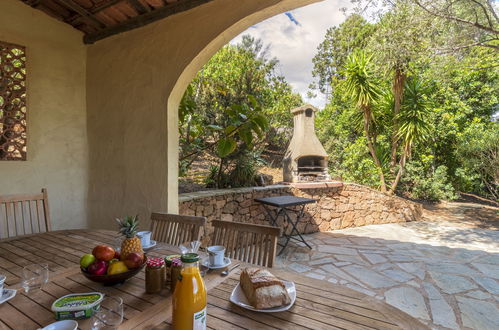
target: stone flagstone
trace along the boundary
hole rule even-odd
[[[403,271],[396,269],[388,269],[381,272],[385,275],[398,282],[404,283],[414,278],[415,277]]]
[[[458,328],[455,315],[452,309],[440,293],[432,284],[425,282],[423,285],[427,293],[429,298],[430,308],[433,320],[435,324],[454,329]]]
[[[426,320],[430,320],[425,304],[423,296],[419,292],[413,288],[405,287],[401,287],[397,288],[392,288],[385,292],[385,296],[387,303],[413,316],[414,317]]]
[[[358,254],[356,249],[342,247],[338,246],[328,245],[318,245],[318,251],[320,252],[336,254],[341,254],[348,255],[357,256]]]
[[[321,266],[322,269],[330,274],[348,281],[353,282],[357,284],[363,285],[363,284],[359,282],[354,278],[337,267],[330,264],[326,264],[326,265]]]
[[[355,277],[359,280],[367,284],[373,288],[379,288],[390,287],[396,285],[396,283],[390,279],[375,272],[371,271],[366,268],[360,266],[354,265],[350,265],[342,268]]]
[[[475,290],[477,291],[473,291],[466,293],[467,296],[478,299],[483,300],[484,300],[488,299],[492,297],[489,293],[483,292],[485,291]]]
[[[469,280],[461,276],[446,274],[429,272],[431,276],[439,287],[446,293],[453,294],[477,288],[477,286]]]
[[[397,263],[398,266],[407,272],[412,274],[416,276],[422,280],[425,276],[425,271],[422,263]]]
[[[475,281],[489,292],[496,295],[499,295],[499,282],[491,278],[485,277],[472,277]]]
[[[327,257],[326,258],[316,259],[309,262],[308,264],[311,265],[315,266],[316,265],[328,264],[336,262],[335,258]]]
[[[386,258],[378,254],[372,254],[364,253],[363,255],[367,258],[370,263],[375,264],[386,262],[387,260]]]
[[[479,300],[457,296],[457,300],[461,311],[463,325],[470,328],[474,329],[485,330],[495,330],[499,329],[499,312],[498,308],[491,303]]]
[[[483,273],[487,276],[490,277],[497,279],[499,279],[499,265],[486,264],[476,263],[472,263],[473,266],[477,268]]]
[[[312,242],[312,250],[294,247],[290,247],[289,253],[276,258],[276,267],[298,272],[352,289],[385,301],[419,319],[430,328],[436,330],[451,329],[498,329],[499,296],[499,235],[492,235],[490,230],[472,229],[487,237],[489,243],[477,242],[457,225],[452,231],[440,231],[441,224],[433,222],[418,222],[411,223],[369,226],[336,231],[332,233],[318,233],[305,236],[308,242]],[[457,240],[452,240],[454,234]]]

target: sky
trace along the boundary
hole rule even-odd
[[[300,93],[305,103],[309,103],[319,108],[323,108],[326,101],[324,95],[317,91],[317,97],[312,99],[307,98],[308,85],[314,81],[312,74],[313,65],[312,60],[316,53],[319,45],[322,41],[328,28],[342,23],[346,18],[345,14],[339,9],[344,8],[351,8],[350,0],[327,0],[281,14],[277,15],[251,27],[232,40],[231,44],[239,42],[244,34],[249,34],[256,38],[262,39],[265,45],[270,44],[270,56],[275,57],[280,61],[279,71],[292,86],[294,91]]]

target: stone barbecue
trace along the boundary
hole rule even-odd
[[[314,122],[317,109],[308,104],[291,110],[294,116],[294,130],[293,135],[283,160],[283,176],[284,182],[307,182],[330,181],[331,179],[328,173],[328,156],[324,148],[316,135]]]

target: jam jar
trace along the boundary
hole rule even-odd
[[[148,258],[146,265],[145,277],[146,293],[159,293],[164,286],[166,273],[165,262],[163,258]]]

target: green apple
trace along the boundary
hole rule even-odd
[[[95,256],[92,254],[86,254],[82,256],[80,260],[80,266],[84,268],[86,268],[95,262],[96,260]]]

